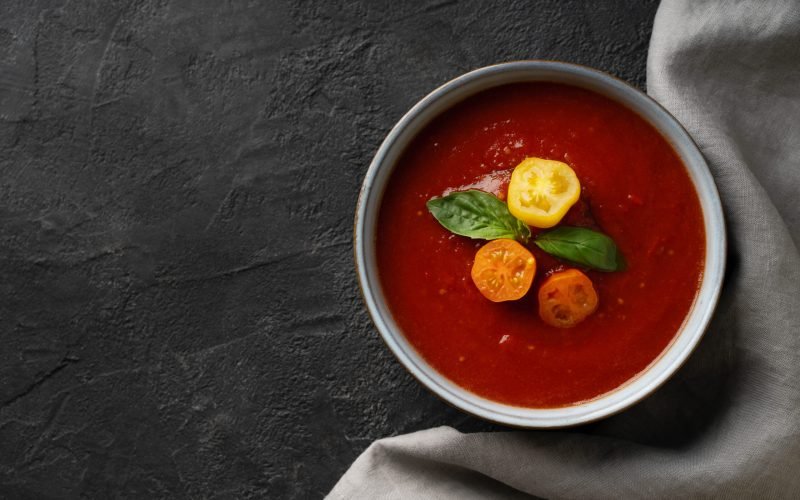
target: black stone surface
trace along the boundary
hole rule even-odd
[[[106,2],[18,0],[0,4],[0,498],[318,498],[325,494],[358,454],[374,439],[445,424],[467,431],[498,429],[445,406],[408,376],[384,346],[370,322],[358,294],[351,255],[352,219],[360,181],[377,146],[395,121],[422,96],[446,80],[482,65],[523,58],[559,59],[595,66],[643,87],[647,48],[656,2],[592,2],[555,0],[531,2],[265,1],[182,0]]]

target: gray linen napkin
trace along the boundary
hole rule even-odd
[[[380,440],[371,445],[355,462],[331,492],[329,498],[506,498],[527,494],[551,498],[717,497],[800,498],[800,257],[797,246],[800,231],[800,8],[798,1],[663,1],[655,20],[648,61],[648,92],[686,126],[707,158],[722,197],[729,233],[729,262],[723,296],[710,329],[688,363],[654,395],[633,408],[602,423],[569,431],[462,434],[446,427]]]

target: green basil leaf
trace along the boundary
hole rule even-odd
[[[556,257],[591,268],[603,271],[616,271],[623,270],[627,267],[624,258],[611,238],[601,233],[586,228],[563,226],[539,235],[535,240],[535,244],[544,251]]]
[[[475,239],[483,239],[490,240],[502,238],[516,239],[523,242],[527,242],[531,234],[528,226],[513,216],[509,211],[506,204],[495,196],[491,194],[476,190],[455,192],[443,197],[433,198],[427,202],[427,208],[440,224],[453,233]]]

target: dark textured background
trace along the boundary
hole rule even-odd
[[[592,65],[643,87],[647,44],[657,3],[562,1],[513,2],[441,1],[280,2],[199,1],[55,2],[1,0],[0,7],[0,409],[0,498],[318,497],[326,493],[352,460],[375,438],[446,424],[468,431],[496,429],[445,406],[408,376],[380,341],[358,296],[351,255],[352,217],[361,178],[384,134],[416,100],[451,77],[487,64],[522,58],[553,58]]]

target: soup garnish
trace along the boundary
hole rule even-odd
[[[471,273],[472,280],[484,297],[494,302],[498,302],[521,299],[528,291],[533,281],[536,269],[536,262],[532,253],[515,240],[507,239],[498,239],[489,242],[480,248],[476,254]]]
[[[517,218],[529,225],[540,228],[549,228],[558,224],[567,212],[579,199],[581,188],[578,178],[573,170],[564,162],[533,157],[529,157],[516,166],[511,176],[507,196],[509,211]]]
[[[597,294],[590,279],[583,273],[575,269],[570,269],[563,271],[557,272],[549,276],[540,287],[538,295],[539,305],[539,314],[543,321],[549,325],[561,328],[570,328],[584,320],[597,309],[599,301]]]
[[[483,296],[494,302],[518,300],[525,296],[531,286],[535,272],[535,259],[528,249],[512,238],[527,242],[531,233],[527,224],[540,228],[549,228],[558,224],[567,212],[579,200],[581,188],[575,172],[564,162],[528,157],[518,164],[511,175],[507,197],[508,205],[494,195],[477,190],[455,192],[443,197],[432,198],[427,204],[428,209],[441,225],[455,234],[472,238],[492,240],[477,251],[470,276]],[[534,242],[539,248],[555,257],[601,271],[615,271],[624,269],[624,259],[611,238],[599,232],[587,228],[563,226],[536,236]],[[578,270],[571,269],[548,277],[539,292],[539,315],[547,324],[561,328],[568,328],[576,325],[597,309],[598,299],[590,279]]]

